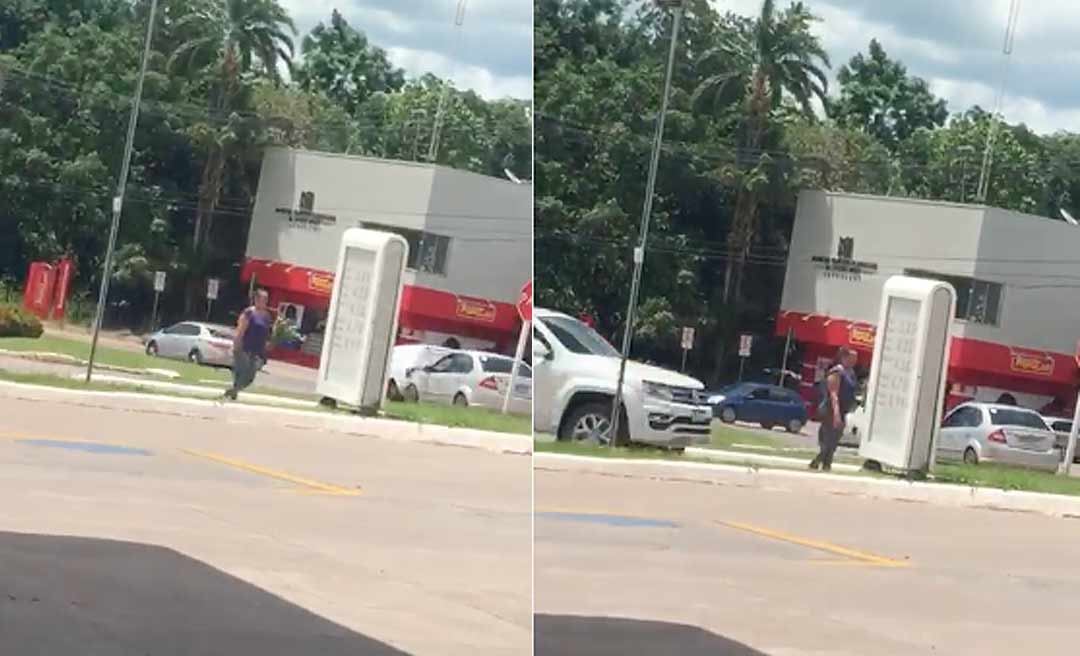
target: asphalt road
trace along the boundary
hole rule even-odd
[[[540,461],[535,476],[535,560],[536,656],[603,656],[627,653],[698,655],[843,656],[937,654],[965,656],[1028,653],[1042,656],[1076,654],[1080,629],[1080,521],[984,510],[968,510],[840,496],[796,495],[781,491],[552,471]]]
[[[163,414],[106,411],[73,405],[0,400],[0,654],[96,655],[361,655],[422,654],[503,655],[528,653],[531,642],[530,460],[527,456],[300,430],[271,424],[199,421]]]

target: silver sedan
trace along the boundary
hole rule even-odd
[[[147,355],[186,360],[193,363],[222,366],[232,366],[234,329],[230,327],[200,322],[181,322],[155,332],[145,339]]]
[[[1046,470],[1056,470],[1061,456],[1056,446],[1056,436],[1037,413],[1023,408],[1003,405],[971,402],[957,406],[943,421],[937,444],[937,457],[941,460],[959,460],[973,465],[985,462],[992,462]]]

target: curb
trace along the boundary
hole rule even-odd
[[[251,423],[255,421],[274,421],[285,427],[307,430],[318,430],[372,438],[482,449],[491,452],[524,455],[532,454],[531,436],[516,435],[395,420],[232,403],[227,404],[199,399],[174,398],[136,393],[74,390],[38,385],[0,381],[0,397],[23,401],[52,402],[102,409],[186,417],[195,419],[235,423]]]
[[[687,456],[733,465],[743,465],[748,466],[757,465],[781,467],[796,470],[806,470],[808,462],[806,459],[800,459],[784,456],[778,456],[761,453],[747,453],[717,449],[691,447],[684,450]],[[845,463],[835,463],[831,466],[837,471],[856,472],[860,471],[860,467]]]
[[[612,459],[539,452],[534,454],[534,470],[562,472],[576,472],[629,478],[751,487],[772,491],[825,494],[932,504],[942,506],[1040,514],[1054,517],[1080,519],[1080,497],[1031,492],[896,480],[859,477],[720,464],[623,459]]]

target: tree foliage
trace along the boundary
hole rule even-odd
[[[974,201],[991,117],[977,107],[947,119],[941,102],[878,45],[841,68],[840,89],[827,96],[823,76],[829,59],[815,38],[818,26],[803,4],[766,3],[755,17],[718,13],[707,0],[690,0],[678,43],[671,101],[660,162],[632,353],[638,358],[679,366],[678,328],[693,325],[700,335],[689,368],[708,381],[728,381],[738,368],[737,333],[757,335],[751,365],[778,367],[784,340],[773,336],[798,193],[807,188],[966,202]],[[622,337],[632,270],[632,250],[638,239],[645,183],[671,27],[670,14],[651,5],[617,0],[539,0],[536,4],[536,125],[535,268],[537,304],[595,318],[600,331],[616,342]],[[1069,133],[1045,136],[998,121],[987,204],[1056,217],[1063,208],[1078,217],[1080,139]],[[724,294],[728,272],[743,267],[741,300]]]
[[[839,97],[830,104],[830,113],[840,124],[862,130],[876,139],[891,150],[895,150],[901,142],[906,141],[919,128],[932,129],[944,125],[948,116],[946,101],[935,97],[924,80],[908,74],[905,66],[901,62],[890,59],[879,42],[875,38],[870,42],[868,55],[859,53],[838,71]]]
[[[165,317],[203,315],[199,301],[207,277],[223,278],[223,302],[214,307],[229,308],[228,293],[243,294],[238,279],[264,147],[280,145],[359,155],[425,160],[430,133],[434,109],[446,82],[428,74],[407,81],[382,50],[334,16],[304,46],[307,54],[290,79],[288,62],[294,60],[292,20],[276,0],[160,0],[119,239],[109,305],[133,308],[132,321],[149,315],[154,270],[167,271],[170,283],[162,300]],[[78,265],[74,289],[84,297],[99,281],[129,113],[146,32],[150,0],[11,0],[0,5],[0,278],[24,279],[29,261],[73,255]],[[509,99],[488,101],[469,91],[451,90],[438,162],[501,177],[506,168],[521,178],[531,178],[531,128],[528,103]],[[350,96],[351,84],[367,84],[364,98]],[[322,65],[339,66],[324,78]]]

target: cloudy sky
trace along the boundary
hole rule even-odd
[[[280,0],[294,18],[302,36],[321,21],[328,22],[333,9],[337,9],[351,25],[364,31],[372,42],[387,50],[393,62],[414,76],[427,72],[454,79],[458,87],[472,89],[486,98],[514,97],[528,99],[532,98],[532,0],[468,0],[460,39],[456,35],[454,22],[459,0]]]
[[[866,51],[870,38],[876,36],[890,56],[904,62],[910,72],[927,80],[935,93],[949,102],[950,111],[961,111],[977,104],[988,109],[992,107],[1001,75],[1003,39],[1011,0],[803,0],[823,20],[816,28],[833,60],[834,71],[858,51]],[[1063,129],[1080,131],[1080,3],[1075,0],[1023,0],[1021,4],[1013,51],[1007,70],[1003,111],[1008,122],[1024,122],[1039,133]],[[718,9],[753,15],[760,8],[761,0],[713,0]]]

